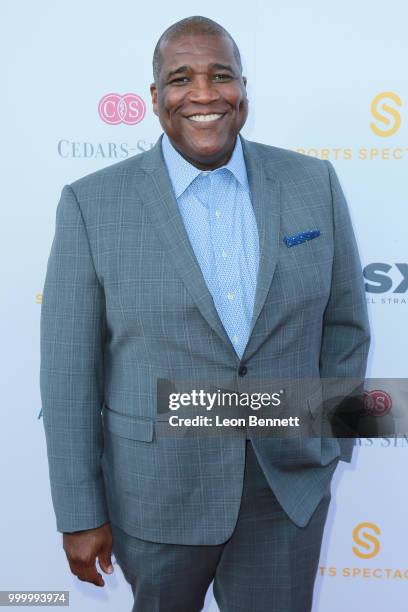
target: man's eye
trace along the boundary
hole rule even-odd
[[[170,83],[181,83],[188,82],[188,77],[178,77],[180,78],[176,78],[170,81]]]
[[[226,80],[231,78],[232,77],[228,74],[216,74],[215,76],[214,74],[214,79],[217,80]]]

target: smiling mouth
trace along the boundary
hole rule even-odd
[[[187,117],[189,120],[197,122],[208,122],[212,121],[217,120],[224,116],[225,113],[221,114],[215,113],[211,113],[213,114],[197,114]]]

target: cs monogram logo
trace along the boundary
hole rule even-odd
[[[144,100],[136,94],[132,93],[128,93],[121,95],[115,93],[111,93],[103,96],[98,105],[98,112],[101,119],[106,123],[113,125],[121,123],[129,125],[137,124],[145,117],[146,107]]]
[[[370,391],[364,391],[364,406],[366,413],[373,416],[380,417],[387,415],[391,411],[392,405],[392,399],[390,395],[386,392],[382,390],[372,390]]]

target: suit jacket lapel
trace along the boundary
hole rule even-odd
[[[281,205],[280,200],[280,184],[270,162],[259,156],[258,147],[253,143],[241,137],[251,193],[251,197],[258,228],[259,240],[259,264],[255,299],[249,339],[242,359],[248,359],[257,349],[264,339],[253,335],[254,329],[265,302],[273,277],[278,259],[279,247]]]
[[[145,172],[144,181],[138,188],[146,211],[155,228],[171,262],[184,282],[187,289],[203,316],[210,326],[231,349],[235,353],[234,348],[222,324],[189,240],[178,206],[162,153],[160,137],[152,149],[146,153],[144,162],[142,167]]]

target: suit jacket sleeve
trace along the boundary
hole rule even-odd
[[[57,207],[55,233],[48,262],[42,300],[40,331],[41,349],[40,386],[43,420],[45,430],[52,498],[56,516],[57,530],[61,532],[70,532],[98,527],[108,520],[103,478],[100,462],[103,446],[103,434],[101,416],[103,397],[103,351],[106,325],[104,292],[96,274],[86,228],[79,204],[72,188],[66,184]]]
[[[348,378],[355,379],[353,384],[359,380],[363,383],[365,377],[370,339],[369,325],[364,284],[360,260],[347,203],[334,168],[327,160],[332,197],[333,215],[334,251],[331,291],[328,303],[324,313],[320,362],[320,378],[331,378],[343,381]],[[342,460],[350,461],[354,439],[341,439],[340,443]],[[325,384],[323,396],[327,403],[330,385]],[[342,388],[340,383],[338,389]]]

